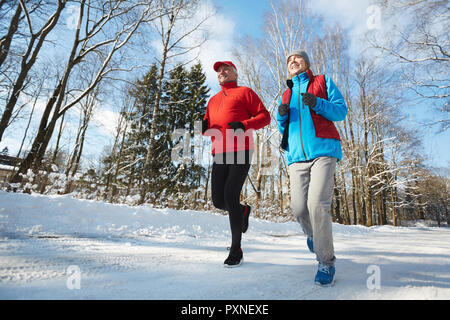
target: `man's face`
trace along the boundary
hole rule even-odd
[[[237,75],[231,66],[225,64],[221,64],[217,70],[217,75],[219,83],[219,84],[223,84],[227,82],[237,81]]]
[[[288,69],[288,71],[291,76],[295,76],[307,70],[307,64],[305,60],[301,56],[297,55],[294,55],[290,56],[287,63]]]

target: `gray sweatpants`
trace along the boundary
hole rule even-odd
[[[289,167],[291,206],[294,216],[300,224],[304,233],[309,237],[313,237],[314,250],[318,261],[329,266],[333,265],[335,261],[332,231],[332,222],[330,212],[334,182],[334,175],[337,159],[330,157],[319,157],[310,162],[292,163]]]

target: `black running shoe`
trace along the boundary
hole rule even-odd
[[[242,233],[245,233],[247,231],[249,224],[249,218],[251,211],[251,207],[248,205],[247,204],[244,208],[243,217],[242,229]]]
[[[234,249],[231,249],[228,257],[224,262],[224,267],[233,268],[233,267],[237,267],[241,265],[243,261],[243,253],[241,248],[237,249],[237,250],[233,248]]]

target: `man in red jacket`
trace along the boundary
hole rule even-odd
[[[238,267],[243,261],[243,255],[241,247],[241,238],[248,228],[248,220],[251,209],[250,205],[240,205],[240,194],[244,183],[249,171],[254,144],[253,137],[253,131],[262,128],[270,123],[270,115],[256,93],[247,87],[237,85],[237,69],[231,61],[220,61],[215,63],[213,67],[217,74],[221,90],[209,100],[202,126],[203,135],[211,136],[212,142],[212,152],[214,159],[211,176],[212,201],[215,207],[228,211],[232,238],[231,246],[228,258],[224,262],[225,267]]]

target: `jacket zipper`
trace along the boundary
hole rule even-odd
[[[223,108],[224,100],[227,95],[225,92],[224,88],[222,91],[224,95],[224,97],[222,97],[220,105],[220,110],[224,109]]]
[[[305,158],[305,160],[308,160],[308,158],[304,149],[303,141],[302,136],[302,124],[301,109],[302,111],[301,104],[301,98],[300,87],[300,83],[299,85],[299,117],[300,133],[300,137],[301,147],[303,154]]]

